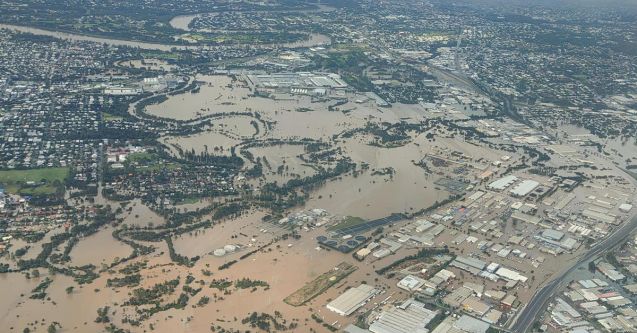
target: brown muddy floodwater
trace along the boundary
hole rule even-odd
[[[81,239],[77,245],[72,250],[70,254],[73,265],[80,266],[92,264],[97,266],[99,268],[101,264],[110,264],[117,258],[122,258],[131,254],[132,248],[118,241],[112,237],[113,228],[105,228],[90,236]]]
[[[145,227],[148,226],[157,226],[162,225],[166,222],[164,218],[153,211],[141,202],[141,200],[132,200],[124,209],[124,224],[131,226]]]

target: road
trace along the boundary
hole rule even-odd
[[[511,328],[511,331],[523,333],[528,331],[539,316],[546,307],[553,296],[567,284],[569,283],[571,274],[579,268],[587,265],[592,260],[620,245],[630,237],[637,228],[637,214],[628,222],[623,225],[608,237],[597,243],[582,257],[572,266],[568,269],[564,271],[536,293],[518,317],[515,323]]]

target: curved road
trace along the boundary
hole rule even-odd
[[[527,332],[548,304],[549,300],[570,281],[569,277],[574,271],[608,251],[620,245],[629,237],[630,237],[637,228],[637,214],[628,222],[623,225],[609,236],[600,242],[596,243],[593,247],[570,268],[562,273],[535,293],[532,299],[521,312],[512,328],[511,326],[511,331],[522,333]]]

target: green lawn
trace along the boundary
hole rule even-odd
[[[171,170],[177,169],[181,166],[180,164],[171,162],[167,162],[161,159],[157,154],[149,152],[139,152],[137,153],[133,153],[128,155],[126,163],[133,163],[137,162],[140,165],[135,166],[135,170],[140,172],[157,171],[164,169]]]
[[[326,230],[330,231],[335,231],[340,230],[351,227],[366,223],[367,222],[366,220],[359,217],[348,216],[344,218],[342,222],[338,223],[337,225],[331,226]]]
[[[195,204],[199,203],[201,200],[201,198],[189,197],[187,197],[182,200],[183,201],[177,202],[175,203],[178,205]]]
[[[12,193],[17,193],[29,195],[48,195],[56,193],[57,188],[54,182],[58,181],[62,186],[69,173],[69,167],[60,167],[58,168],[50,168],[23,170],[10,170],[0,171],[0,184],[5,187],[6,191]],[[33,186],[27,185],[27,182],[33,182],[38,183],[42,181],[46,183],[38,186]]]
[[[107,113],[103,113],[102,116],[104,121],[116,121],[123,120],[123,117],[115,115],[114,115]]]
[[[145,58],[154,58],[168,60],[178,60],[180,56],[179,55],[178,53],[165,52],[157,51],[152,51],[148,52],[142,52],[141,55]]]
[[[140,162],[138,163],[149,162],[154,161],[160,159],[155,154],[148,152],[135,152],[137,153],[132,153],[127,156],[127,161],[134,162]]]

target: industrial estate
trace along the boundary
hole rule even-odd
[[[181,1],[157,0],[116,2],[23,0],[0,2],[0,332],[214,332],[477,333],[512,332],[637,332],[637,6],[629,1],[478,1],[408,0],[246,1],[224,0]]]

